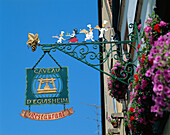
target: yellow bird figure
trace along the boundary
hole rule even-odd
[[[27,44],[29,49],[29,46],[31,46],[33,53],[36,49],[38,44],[39,47],[39,42],[40,42],[38,33],[35,34],[35,35],[31,33],[28,33],[28,39]]]

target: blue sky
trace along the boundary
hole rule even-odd
[[[63,119],[51,121],[37,121],[25,119],[19,115],[22,109],[28,110],[28,107],[24,105],[25,99],[25,91],[26,85],[25,76],[25,68],[33,67],[43,53],[43,52],[39,47],[36,52],[32,52],[31,49],[28,49],[26,43],[28,39],[28,33],[39,33],[40,44],[49,43],[55,43],[57,39],[53,39],[52,36],[57,35],[63,30],[70,33],[72,32],[74,28],[83,29],[90,23],[94,28],[98,23],[97,0],[0,0],[0,63],[0,104],[0,134],[5,135],[45,135],[49,134],[58,135],[93,135],[97,134],[97,122],[86,118],[87,117],[94,119],[96,119],[96,115],[92,107],[81,103],[81,102],[100,105],[100,79],[99,72],[76,60],[59,51],[53,52],[51,54],[59,63],[62,66],[69,66],[69,78],[70,104],[65,107],[69,108],[73,107],[74,114]],[[59,105],[43,105],[39,106],[32,106],[30,111],[44,113],[56,112],[63,110],[63,106]],[[57,67],[54,61],[47,56],[39,63],[37,67]],[[80,42],[86,36],[82,34],[80,37]],[[97,37],[99,32],[94,31],[94,36]]]

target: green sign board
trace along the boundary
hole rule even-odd
[[[69,104],[69,99],[68,80],[68,67],[64,67],[60,68],[55,67],[53,68],[36,68],[34,69],[30,68],[26,68],[26,94],[25,105],[33,105],[52,104]]]

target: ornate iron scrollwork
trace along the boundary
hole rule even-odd
[[[128,35],[128,39],[130,40],[124,41],[117,41],[111,40],[113,41],[96,42],[92,42],[72,43],[65,43],[45,44],[39,44],[39,45],[44,52],[48,52],[52,51],[54,52],[57,50],[61,51],[70,56],[78,60],[95,69],[106,74],[107,75],[117,79],[122,82],[128,85],[133,77],[132,76],[134,69],[135,66],[136,68],[136,64],[135,63],[139,54],[139,52],[137,52],[137,57],[132,59],[132,56],[130,52],[123,52],[119,50],[112,48],[117,48],[114,46],[118,46],[124,44],[125,44],[131,49],[136,50],[137,48],[133,45],[136,41],[138,45],[138,32],[136,24],[131,24],[130,23],[129,28],[131,28],[134,30]],[[109,66],[109,58],[111,57],[115,60],[119,60],[125,62],[124,70],[120,73],[123,77],[119,78],[115,76],[110,74],[111,70],[111,69]],[[107,62],[108,64],[107,63],[109,71],[110,72],[102,71],[99,66]],[[130,74],[130,77],[128,81],[129,82],[124,81]],[[110,49],[106,49],[107,44],[108,45],[110,45]],[[103,52],[99,52],[99,48],[102,48]],[[129,59],[129,61],[124,60],[126,59]]]

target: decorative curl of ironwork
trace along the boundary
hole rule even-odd
[[[81,43],[75,44],[77,43],[72,43],[64,44],[66,43],[60,44],[55,44],[51,46],[49,45],[40,45],[42,48],[42,50],[47,50],[44,48],[48,48],[54,52],[56,51],[56,49],[61,51],[83,62],[84,63],[88,64],[90,66],[99,66],[104,63],[107,59],[108,56],[104,56],[102,52],[99,52],[99,47],[101,46],[106,53],[107,51],[107,50],[103,45],[99,43],[99,44],[95,42],[96,43],[92,42],[91,43],[87,42],[88,43]],[[100,60],[103,60],[103,63],[100,63]]]
[[[43,51],[47,51],[49,52],[52,50],[54,52],[57,50],[61,51],[70,56],[80,61],[97,70],[113,78],[117,78],[120,81],[128,85],[132,79],[134,70],[136,68],[136,64],[137,58],[141,51],[137,51],[136,55],[132,58],[132,53],[129,51],[124,51],[117,48],[122,48],[125,44],[128,49],[126,50],[134,50],[132,51],[136,52],[137,48],[135,45],[136,42],[138,45],[138,34],[137,25],[135,24],[130,24],[129,26],[132,30],[132,31],[128,36],[129,40],[123,41],[113,41],[115,40],[100,42],[92,42],[72,43],[65,43],[45,44],[39,44],[39,45]],[[121,77],[120,78],[110,74],[111,70],[111,66],[109,62],[110,58],[117,61],[121,61],[125,63],[124,70],[120,72]],[[101,70],[99,66],[104,64],[106,63],[110,72],[105,71]],[[101,52],[99,51],[99,47],[103,51]],[[128,77],[128,82],[127,80]]]

